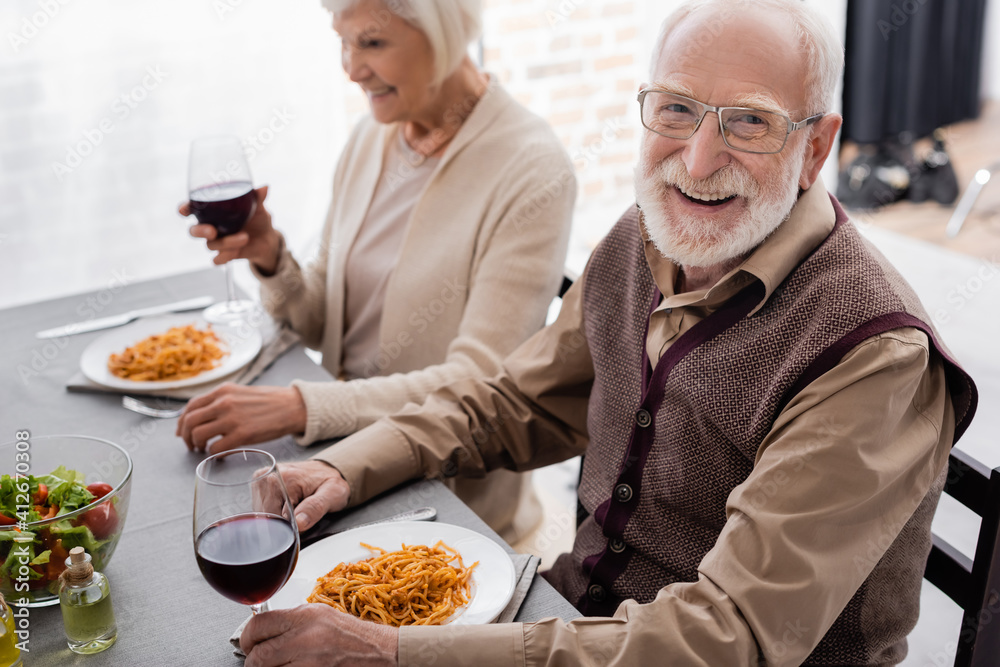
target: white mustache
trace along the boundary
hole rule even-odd
[[[685,191],[703,194],[714,194],[726,196],[736,195],[749,199],[754,199],[760,195],[760,185],[742,166],[731,163],[721,168],[706,179],[693,179],[679,155],[671,155],[654,167],[652,175],[658,177],[665,186],[673,186]]]

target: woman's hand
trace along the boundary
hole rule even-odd
[[[210,439],[221,436],[210,448],[213,453],[275,439],[281,436],[305,432],[306,423],[306,407],[300,393],[294,387],[248,386],[226,383],[207,393],[190,399],[178,421],[176,435],[182,437],[189,450],[205,450]]]
[[[215,227],[208,224],[195,224],[189,230],[190,236],[206,239],[208,249],[218,253],[212,261],[216,264],[223,264],[235,259],[248,259],[265,274],[273,274],[279,258],[280,238],[277,232],[273,227],[270,214],[263,205],[269,188],[264,186],[255,190],[256,200],[255,212],[241,231],[219,239]],[[191,215],[190,203],[186,202],[179,207],[179,214],[186,216]]]
[[[362,620],[323,604],[306,604],[296,608],[262,613],[253,617],[243,631],[240,641],[241,648],[247,656],[246,667],[270,667],[283,666],[306,667],[327,667],[363,665],[367,667],[395,667],[398,663],[398,629]]]

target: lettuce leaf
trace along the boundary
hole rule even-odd
[[[68,520],[53,524],[49,529],[53,538],[58,538],[62,539],[62,545],[67,551],[77,546],[82,546],[92,557],[96,557],[98,549],[111,540],[97,540],[89,527],[85,525],[72,526]]]
[[[29,475],[18,482],[10,475],[3,475],[0,479],[0,508],[4,515],[14,519],[23,518],[27,521],[39,520],[39,515],[34,511],[31,499],[37,492],[39,483],[37,478]],[[24,487],[26,481],[27,487],[28,503],[24,503],[24,497],[18,499],[18,486]],[[18,517],[17,513],[19,504],[22,510],[27,510],[25,517]]]
[[[38,482],[46,484],[48,488],[48,495],[47,506],[55,505],[60,508],[56,516],[60,516],[85,506],[94,500],[95,496],[87,490],[84,484],[85,480],[85,474],[67,469],[63,466],[60,466],[50,474],[37,477]]]

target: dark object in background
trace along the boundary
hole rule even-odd
[[[887,142],[875,147],[869,146],[861,147],[859,155],[841,172],[837,190],[837,197],[844,206],[850,209],[876,209],[902,199],[908,190],[911,180],[910,170],[907,166],[901,150],[902,146]]]
[[[876,209],[903,199],[918,203],[931,199],[943,205],[952,205],[958,196],[959,188],[956,175],[944,145],[943,133],[939,130],[934,133],[933,149],[921,160],[914,155],[912,141],[907,134],[892,140],[886,140],[875,146],[860,146],[858,155],[840,174],[837,191],[838,198],[845,207],[852,209]]]
[[[935,129],[979,116],[981,59],[986,0],[848,0],[845,76],[843,103],[844,115],[843,139],[860,144],[877,144],[907,133],[916,139],[929,136]]]
[[[957,199],[959,192],[959,187],[956,175],[950,159],[945,149],[942,132],[939,130],[934,133],[934,143],[932,151],[924,158],[919,174],[911,183],[907,196],[910,201],[918,203],[931,199],[943,205],[951,205]]]
[[[847,21],[843,140],[859,144],[860,154],[840,175],[837,194],[846,207],[866,209],[877,208],[905,198],[918,202],[930,199],[950,206],[958,196],[957,180],[939,128],[980,115],[980,75],[986,0],[849,0]],[[912,148],[914,141],[934,133],[934,147],[924,159],[915,158]]]

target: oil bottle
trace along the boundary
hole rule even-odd
[[[17,646],[17,637],[15,633],[15,623],[12,611],[5,601],[4,597],[0,593],[0,667],[22,667],[21,651]]]
[[[81,547],[74,547],[66,561],[67,568],[61,575],[60,603],[68,645],[71,651],[82,654],[99,653],[114,644],[117,634],[115,618],[110,595],[110,583],[102,573],[95,571],[91,563],[91,556]]]

